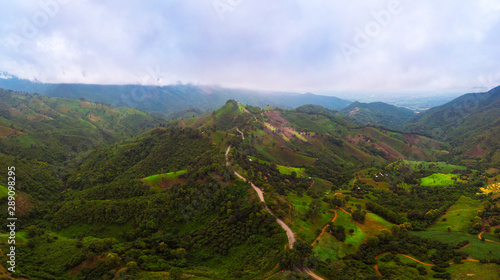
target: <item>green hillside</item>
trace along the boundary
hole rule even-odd
[[[378,125],[394,129],[402,129],[404,123],[417,114],[414,111],[404,108],[391,105],[381,102],[364,103],[354,102],[349,105],[340,111],[349,117],[348,118],[360,124],[369,124]]]
[[[480,275],[495,273],[499,257],[496,230],[500,224],[500,196],[494,191],[482,193],[486,187],[497,184],[499,168],[483,157],[479,157],[485,168],[470,168],[457,153],[457,143],[373,125],[362,125],[333,110],[316,105],[305,105],[292,110],[269,106],[264,109],[229,100],[221,107],[199,117],[178,117],[166,122],[134,109],[114,108],[91,102],[2,91],[0,168],[6,170],[8,166],[16,166],[16,213],[22,222],[16,243],[16,257],[22,260],[13,276],[36,280],[45,279],[311,279],[358,279],[463,279],[468,272]],[[101,144],[73,150],[69,157],[56,153],[62,146],[90,138],[83,133],[98,133],[107,132]],[[0,216],[4,230],[7,224],[6,171],[0,175]],[[9,253],[8,232],[1,232],[0,248]]]
[[[39,95],[19,93],[0,89],[0,153],[15,155],[30,159],[36,159],[52,163],[64,161],[86,151],[131,137],[149,128],[156,126],[161,121],[143,112],[128,108],[114,108],[100,104],[92,103],[82,100],[74,100],[62,98],[51,98]]]
[[[500,132],[500,124],[498,116],[500,115],[500,86],[484,93],[472,93],[461,96],[446,104],[431,109],[414,117],[407,122],[405,126],[407,130],[420,132],[429,135],[434,138],[449,142],[453,146],[452,154],[466,164],[476,167],[487,168],[489,164],[497,165],[500,164],[500,144],[498,136]]]

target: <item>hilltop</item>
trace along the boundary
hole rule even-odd
[[[360,124],[367,124],[380,125],[388,128],[397,129],[402,129],[405,122],[416,115],[414,111],[404,108],[391,105],[381,102],[364,103],[354,102],[341,110],[341,112],[347,115],[352,120]]]

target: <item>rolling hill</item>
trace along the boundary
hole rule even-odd
[[[245,279],[339,279],[353,277],[360,279],[421,279],[457,277],[459,269],[494,274],[500,249],[492,230],[486,229],[500,224],[500,198],[492,187],[490,195],[481,194],[481,187],[498,179],[498,169],[491,168],[484,172],[440,160],[449,157],[450,144],[417,134],[400,132],[373,125],[362,125],[353,122],[337,111],[316,105],[305,105],[289,110],[271,106],[260,108],[230,100],[204,116],[179,118],[164,123],[136,109],[111,107],[86,101],[2,91],[1,108],[3,130],[2,147],[12,155],[0,154],[0,166],[16,166],[17,206],[24,223],[17,233],[20,243],[16,245],[16,257],[23,260],[15,275],[30,279]],[[55,153],[63,144],[90,138],[87,133],[107,131],[103,144],[73,151],[79,158],[75,161]],[[0,205],[2,226],[7,222],[7,202]],[[9,249],[5,234],[0,234],[0,246],[5,252]],[[34,145],[18,150],[26,134]],[[6,185],[0,182],[0,189],[5,195]],[[5,171],[0,177],[6,182]],[[56,166],[67,166],[63,171]]]
[[[0,152],[5,154],[44,161],[49,163],[62,162],[86,151],[121,140],[131,137],[160,123],[162,119],[155,118],[143,112],[129,108],[114,108],[104,105],[81,100],[76,100],[21,93],[0,89]]]
[[[332,109],[341,109],[352,102],[332,96],[315,95],[310,93],[304,94],[289,92],[274,92],[224,88],[217,86],[199,86],[190,84],[182,85],[154,86],[130,85],[103,85],[81,84],[48,84],[21,79],[11,76],[4,75],[4,78],[0,78],[0,88],[8,89],[21,92],[36,93],[51,97],[62,97],[74,99],[84,98],[89,101],[103,103],[118,107],[129,107],[148,112],[157,112],[166,114],[190,108],[197,108],[203,110],[214,110],[222,106],[229,99],[235,99],[244,104],[250,104],[256,106],[264,107],[269,105],[283,108],[292,109],[305,104],[316,104]]]
[[[453,147],[454,154],[460,156],[463,160],[477,159],[481,158],[483,162],[491,162],[496,164],[500,164],[500,142],[498,136],[500,132],[500,120],[498,117],[500,114],[500,86],[487,92],[481,93],[472,93],[461,96],[446,104],[433,108],[414,117],[404,125],[407,130],[424,133],[442,141],[448,141]]]
[[[367,124],[380,125],[388,128],[397,129],[402,129],[405,122],[417,114],[413,111],[405,108],[399,107],[381,102],[364,103],[354,102],[349,105],[340,111],[348,116],[353,121],[360,124]]]

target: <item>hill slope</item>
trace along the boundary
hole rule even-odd
[[[405,108],[399,107],[381,102],[364,103],[354,102],[341,110],[341,112],[347,115],[356,122],[362,124],[372,124],[400,130],[405,122],[417,114],[413,111]]]
[[[109,144],[132,136],[159,123],[155,118],[143,112],[128,108],[113,108],[105,105],[63,98],[50,98],[45,96],[20,93],[0,89],[0,152],[11,155],[40,160],[47,162],[61,162],[78,154],[97,147],[103,144]]]
[[[196,108],[204,110],[215,110],[221,106],[229,99],[235,99],[242,103],[263,107],[268,105],[291,109],[306,104],[315,104],[324,106],[331,109],[341,109],[352,102],[331,96],[323,96],[311,94],[301,94],[289,92],[270,92],[251,90],[222,88],[217,86],[175,85],[161,86],[121,85],[62,84],[45,84],[11,77],[6,79],[0,77],[0,88],[8,89],[22,92],[37,93],[52,97],[64,97],[74,99],[82,98],[94,102],[100,102],[118,107],[130,107],[149,112],[170,113],[190,108]]]
[[[415,131],[432,135],[434,138],[449,142],[453,145],[455,153],[465,159],[467,158],[484,157],[485,161],[489,161],[495,163],[500,163],[500,141],[498,135],[500,135],[500,86],[484,93],[472,93],[464,95],[444,105],[433,108],[409,120],[405,126],[407,130]]]

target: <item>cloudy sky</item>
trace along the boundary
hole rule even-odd
[[[217,85],[230,87],[324,93],[366,93],[389,92],[399,93],[432,92],[437,94],[459,92],[481,91],[500,84],[500,0],[442,0],[438,1],[384,0],[355,1],[319,0],[149,0],[106,0],[1,0],[0,5],[0,70],[22,77],[47,82],[119,84],[148,84],[161,85],[178,82]]]

